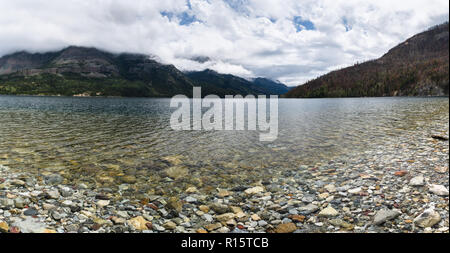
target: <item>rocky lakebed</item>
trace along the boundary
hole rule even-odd
[[[400,233],[420,232],[429,233],[448,232],[449,220],[449,204],[448,139],[428,136],[403,136],[382,146],[353,156],[343,156],[323,164],[299,165],[298,169],[274,172],[271,177],[253,184],[224,188],[206,187],[188,176],[188,172],[177,166],[182,163],[183,156],[164,157],[169,167],[163,171],[157,186],[149,179],[146,187],[138,187],[137,176],[123,176],[121,184],[115,189],[99,185],[67,180],[66,174],[41,171],[38,175],[14,170],[0,165],[0,231],[6,233],[72,233],[76,232],[107,233],[139,232],[148,233],[166,232],[193,233],[247,233],[251,232],[290,233],[332,232],[361,233],[383,232]],[[106,182],[112,179],[105,176],[97,181]],[[169,193],[167,188],[176,188]]]

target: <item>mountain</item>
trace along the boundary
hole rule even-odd
[[[251,94],[282,94],[286,92],[283,88],[283,84],[274,82],[270,85],[270,80],[263,84],[254,83],[235,76],[218,74],[209,75],[210,71],[184,73],[172,65],[164,65],[152,59],[147,55],[137,54],[114,54],[93,48],[71,46],[57,52],[39,53],[17,52],[0,58],[0,94],[58,95],[123,96],[148,97],[171,97],[178,94],[192,96],[192,87],[197,86],[203,86],[202,94],[232,95],[240,94],[244,95]]]
[[[202,87],[202,93],[207,94],[215,94],[222,97],[226,95],[237,94],[245,96],[250,94],[259,95],[278,95],[286,93],[289,89],[286,85],[264,78],[257,78],[251,81],[229,74],[221,74],[209,69],[203,71],[186,73],[187,76],[195,83]]]
[[[57,52],[31,54],[26,52],[15,53],[0,58],[0,94],[60,95],[74,95],[78,94],[91,95],[114,96],[165,97],[174,94],[184,94],[189,95],[192,91],[193,83],[180,71],[171,65],[163,65],[144,55],[132,54],[122,54],[116,55],[93,48],[77,47],[72,46]]]
[[[271,91],[272,93],[270,94],[283,94],[289,91],[291,88],[280,82],[265,78],[255,78],[253,81],[253,83],[257,86]]]
[[[289,91],[284,97],[290,98],[309,97],[352,97],[375,96],[448,96],[449,92],[449,26],[447,22],[414,36],[390,50],[380,58],[335,71],[308,82]]]

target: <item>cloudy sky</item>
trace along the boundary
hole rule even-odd
[[[382,0],[365,1],[349,0],[158,0],[84,0],[0,0],[0,56],[19,50],[38,52],[60,49],[68,45],[91,46],[115,52],[131,52],[155,55],[161,62],[173,64],[182,70],[198,70],[210,68],[223,73],[230,73],[246,77],[261,76],[279,80],[289,85],[294,86],[338,68],[381,56],[389,49],[411,36],[449,19],[449,2],[445,0],[412,0],[404,1]]]

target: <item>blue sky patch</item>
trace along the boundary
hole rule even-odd
[[[164,11],[160,12],[162,16],[166,17],[171,21],[174,15],[172,12],[169,12]]]
[[[293,23],[298,33],[299,32],[303,30],[316,30],[315,26],[314,25],[310,20],[306,20],[302,19],[303,18],[299,16],[295,16],[293,20]]]
[[[170,12],[162,11],[164,12],[160,12],[162,16],[167,17],[171,23],[174,18],[178,18],[179,22],[179,25],[189,25],[194,22],[198,21],[200,20],[196,19],[195,15],[192,15],[187,12],[183,12],[178,14],[172,13],[174,12]]]
[[[190,11],[192,8],[190,0],[186,0],[187,7],[188,7]]]
[[[346,17],[343,17],[342,20],[344,27],[345,25],[346,32],[350,31],[351,29],[352,31],[352,25],[350,24],[349,23]]]
[[[198,21],[194,15],[190,15],[186,12],[181,13],[179,16],[178,16],[180,20],[180,25],[188,25],[196,21]]]
[[[238,13],[248,14],[248,8],[247,10],[248,0],[224,0],[225,3],[231,8]]]

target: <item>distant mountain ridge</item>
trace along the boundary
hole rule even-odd
[[[202,87],[202,93],[205,92],[209,94],[215,94],[221,96],[235,94],[247,95],[251,94],[274,95],[278,95],[286,93],[289,89],[286,85],[264,78],[256,78],[250,81],[243,78],[228,74],[221,74],[208,68],[207,70],[196,72],[190,72],[186,73],[186,76]]]
[[[202,86],[202,95],[213,94],[221,96],[238,94],[245,95],[251,94],[258,95],[280,95],[287,92],[288,88],[283,84],[266,79],[260,78],[250,81],[231,75],[220,74],[209,70],[197,72],[184,73],[172,65],[164,65],[152,59],[147,55],[137,54],[113,54],[94,48],[71,46],[57,52],[37,53],[17,52],[0,58],[0,94],[58,95],[113,96],[162,97],[171,97],[178,94],[184,94],[192,97],[192,86]]]
[[[379,59],[369,61],[329,73],[290,90],[284,97],[289,98],[314,97],[352,97],[375,96],[448,96],[449,92],[449,23],[447,22],[414,36],[390,50]]]

